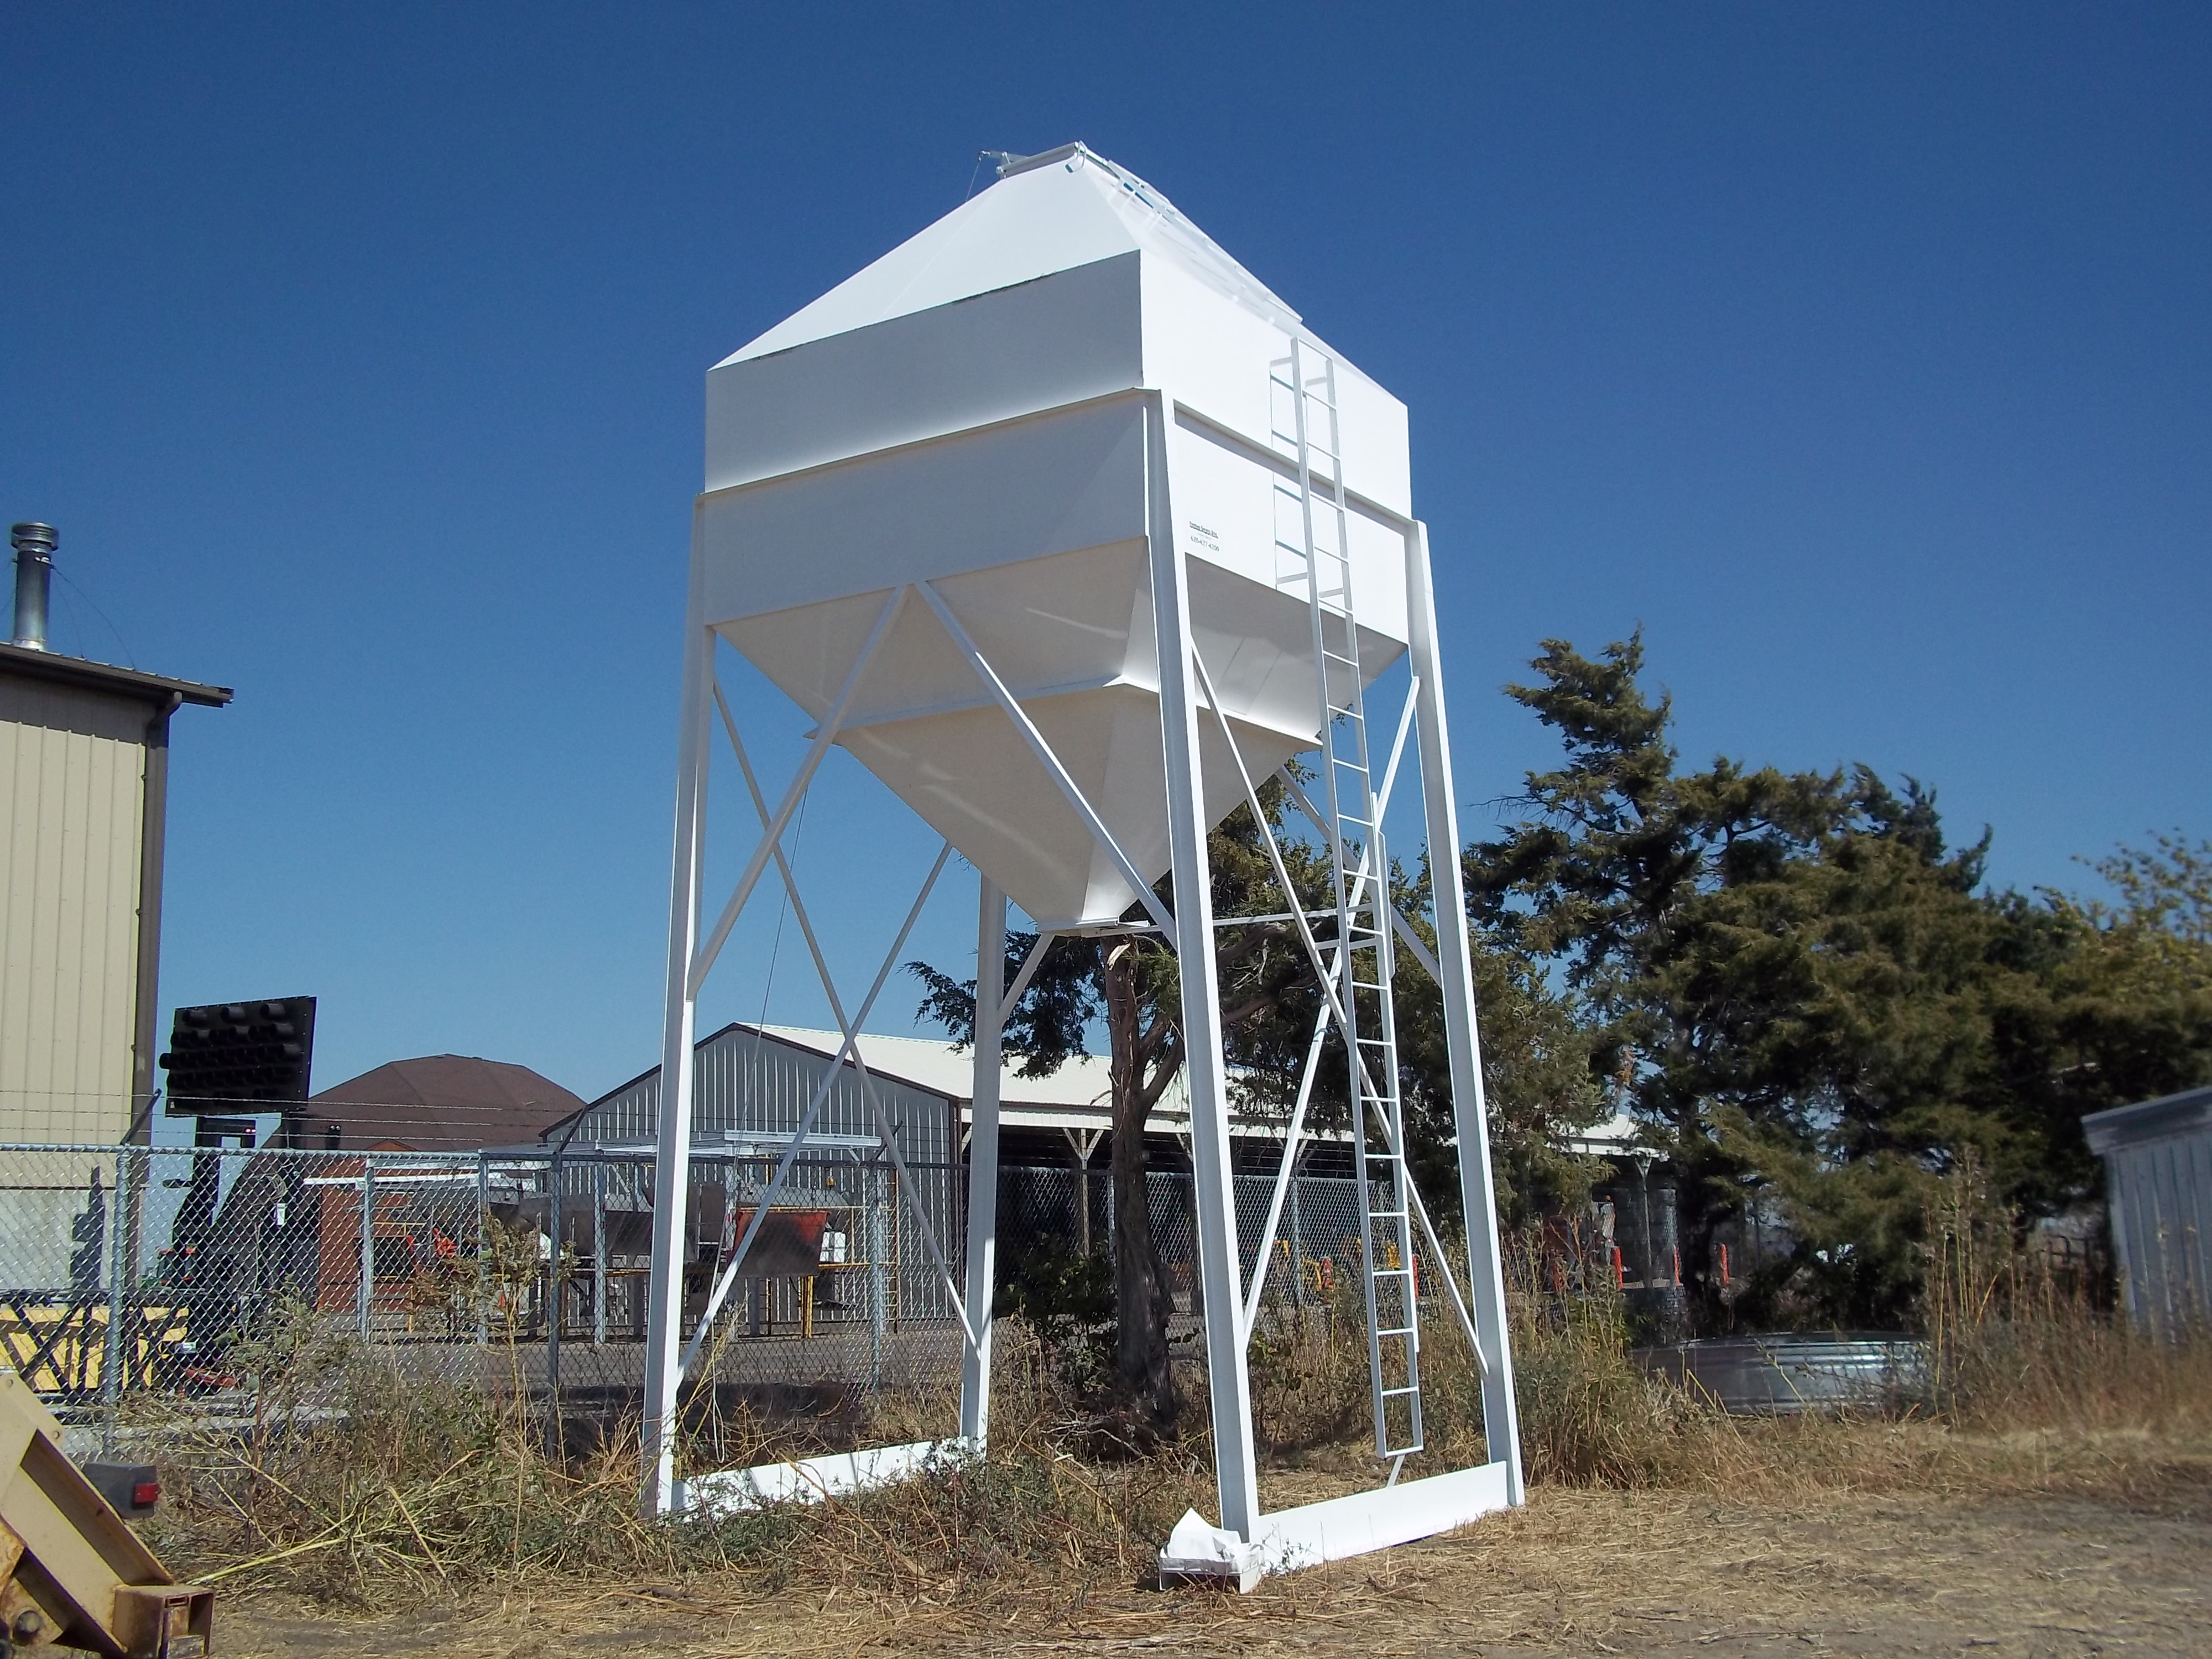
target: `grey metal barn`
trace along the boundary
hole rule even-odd
[[[868,1084],[906,1167],[901,1174],[883,1149],[874,1114],[855,1068],[837,1067],[775,1209],[823,1210],[830,1234],[826,1264],[863,1263],[888,1275],[887,1285],[862,1298],[872,1308],[888,1292],[896,1319],[951,1318],[945,1284],[918,1231],[906,1222],[906,1200],[916,1206],[941,1237],[958,1237],[962,1189],[957,1176],[958,1102],[871,1067]],[[696,1044],[691,1158],[696,1179],[720,1186],[713,1226],[719,1237],[732,1210],[743,1211],[768,1184],[830,1068],[832,1057],[770,1030],[732,1023]],[[605,1095],[544,1136],[563,1164],[562,1191],[578,1192],[594,1180],[611,1208],[649,1208],[643,1172],[658,1130],[660,1075],[657,1066]],[[812,1323],[814,1310],[799,1306],[799,1285],[781,1275],[754,1282],[746,1322],[750,1328]],[[637,1159],[628,1182],[586,1172],[623,1164]]]
[[[969,1139],[974,1115],[972,1056],[945,1040],[861,1034],[858,1049],[907,1170],[900,1177],[881,1147],[859,1074],[849,1061],[840,1065],[775,1208],[860,1212],[832,1222],[853,1263],[881,1261],[890,1279],[883,1291],[900,1319],[953,1319],[943,1273],[898,1199],[902,1181],[951,1256],[963,1254]],[[733,1022],[696,1042],[691,1134],[694,1180],[720,1219],[769,1184],[777,1162],[843,1047],[836,1031]],[[1074,1057],[1048,1078],[1021,1077],[1018,1057],[1009,1056],[1000,1076],[1000,1200],[1008,1250],[1049,1235],[1089,1249],[1110,1224],[1106,1167],[1111,1145],[1110,1068],[1103,1055]],[[641,1240],[650,1201],[644,1176],[658,1128],[660,1071],[654,1066],[545,1132],[544,1146],[560,1158],[572,1227],[596,1205],[618,1218],[607,1239]],[[1146,1138],[1153,1169],[1155,1218],[1172,1278],[1195,1262],[1188,1214],[1188,1092],[1179,1075],[1147,1118]],[[739,1325],[749,1334],[787,1329],[801,1316],[795,1280],[763,1273]],[[1231,1125],[1237,1167],[1269,1168],[1280,1148],[1280,1124],[1261,1114],[1239,1112]],[[1309,1130],[1301,1170],[1339,1177],[1349,1170],[1342,1130]],[[609,1243],[618,1281],[617,1328],[643,1314],[630,1293],[641,1259]],[[1249,1198],[1253,1229],[1265,1215],[1268,1182],[1261,1178]],[[850,1271],[824,1275],[830,1283],[855,1279]]]
[[[2179,1336],[2212,1320],[2212,1085],[2086,1116],[2081,1122],[2089,1145],[2106,1164],[2112,1232],[2129,1311],[2142,1328],[2162,1337]]]
[[[697,1042],[692,1130],[702,1154],[753,1137],[788,1136],[796,1129],[830,1063],[830,1057],[771,1029],[732,1023]],[[948,1164],[957,1139],[957,1101],[882,1072],[871,1065],[871,1084],[895,1127],[901,1154],[911,1164]],[[580,1116],[548,1133],[548,1144],[605,1145],[652,1141],[657,1131],[661,1069],[657,1066],[590,1104]],[[809,1139],[832,1147],[846,1137],[862,1137],[874,1146],[877,1128],[855,1070],[848,1065],[833,1081]]]

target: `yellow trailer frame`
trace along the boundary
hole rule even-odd
[[[0,1370],[0,1565],[5,1571],[0,1589],[0,1641],[18,1649],[58,1644],[119,1659],[204,1659],[210,1647],[214,1591],[180,1585],[61,1450],[59,1425],[30,1388],[11,1371]]]

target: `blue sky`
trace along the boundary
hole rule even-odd
[[[1077,137],[1146,176],[1413,410],[1416,496],[1438,562],[1462,801],[1493,802],[1548,753],[1540,731],[1497,694],[1547,635],[1594,648],[1641,623],[1686,752],[1801,767],[1858,760],[1934,782],[1956,836],[1994,829],[1996,881],[2081,885],[2076,859],[2160,830],[2212,830],[2205,639],[2212,586],[2212,15],[2197,7],[1140,8],[10,7],[0,17],[9,106],[0,170],[0,513],[60,526],[59,647],[238,688],[235,706],[176,720],[163,1004],[305,993],[320,997],[319,1085],[402,1055],[453,1050],[522,1061],[590,1096],[648,1066],[657,1049],[683,568],[707,367],[960,201],[981,148],[1030,151]],[[934,846],[885,797],[848,775],[825,781],[797,846],[840,971],[864,985]],[[826,1023],[794,935],[769,904],[746,924],[704,1012]],[[916,950],[950,964],[973,951],[972,888],[961,878],[925,917]],[[915,996],[895,983],[872,1024],[904,1030]]]

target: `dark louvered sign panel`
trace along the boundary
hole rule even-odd
[[[160,1057],[168,1074],[167,1111],[173,1115],[190,1115],[306,1100],[309,1088],[315,1006],[313,997],[179,1008],[175,1012],[168,1051]]]

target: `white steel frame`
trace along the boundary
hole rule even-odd
[[[1437,950],[1392,909],[1390,933],[1438,983],[1443,996],[1468,1247],[1464,1291],[1417,1194],[1414,1211],[1480,1365],[1489,1462],[1466,1470],[1389,1484],[1364,1493],[1267,1515],[1260,1508],[1247,1351],[1322,1048],[1331,1024],[1342,1024],[1334,944],[1318,944],[1291,890],[1280,853],[1261,815],[1262,836],[1326,995],[1291,1121],[1251,1285],[1241,1284],[1200,752],[1200,720],[1218,720],[1256,812],[1257,792],[1193,637],[1187,567],[1171,505],[1174,398],[1157,389],[1145,397],[1146,528],[1158,675],[1174,908],[1161,903],[1008,687],[929,581],[893,588],[795,775],[771,811],[715,678],[698,514],[695,514],[681,708],[648,1331],[645,1510],[654,1514],[846,1490],[897,1478],[939,1457],[980,1455],[988,1435],[1002,1030],[1053,936],[1044,933],[1011,984],[1002,984],[1007,901],[987,872],[979,878],[977,1012],[964,1263],[955,1264],[926,1216],[916,1219],[960,1318],[963,1346],[958,1431],[949,1440],[701,1477],[680,1486],[672,1469],[678,1391],[842,1065],[852,1062],[888,1153],[903,1166],[856,1041],[951,849],[942,850],[867,994],[848,1019],[781,848],[781,837],[896,618],[917,600],[932,611],[1065,797],[1137,893],[1181,960],[1196,1216],[1221,1524],[1279,1568],[1310,1565],[1432,1534],[1523,1498],[1487,1132],[1433,594],[1425,527],[1335,484],[1309,482],[1315,497],[1392,526],[1404,540],[1411,682],[1378,795],[1387,802],[1410,739],[1418,762],[1431,868]],[[681,1345],[680,1244],[685,1235],[696,997],[739,913],[771,864],[777,871],[844,1039],[688,1346]],[[703,833],[713,726],[718,714],[762,831],[714,924],[702,940]],[[1285,773],[1293,800],[1328,837],[1329,823]]]

